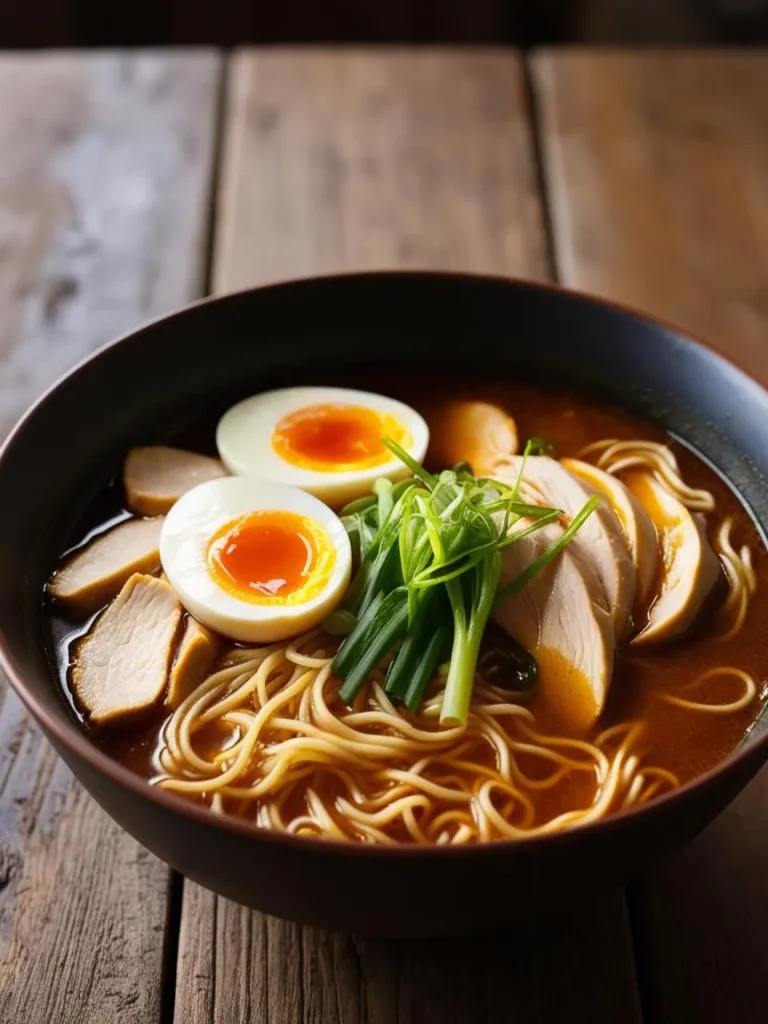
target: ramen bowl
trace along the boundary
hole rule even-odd
[[[69,373],[26,414],[0,453],[0,559],[0,657],[10,681],[55,748],[90,794],[125,830],[174,869],[223,896],[273,915],[323,927],[391,936],[444,934],[501,927],[518,918],[553,910],[643,873],[653,862],[691,839],[733,799],[768,757],[768,730],[760,720],[732,755],[699,778],[648,804],[566,832],[468,846],[382,846],[309,838],[259,828],[152,786],[107,755],[87,738],[63,695],[51,658],[42,598],[45,581],[83,512],[130,446],[172,433],[198,406],[288,383],[387,366],[412,366],[428,381],[432,367],[459,374],[479,368],[488,375],[563,384],[647,419],[690,445],[728,480],[746,504],[763,538],[768,527],[768,394],[747,375],[685,332],[635,311],[559,288],[510,280],[434,273],[379,273],[286,283],[201,302],[153,322],[108,345]]]

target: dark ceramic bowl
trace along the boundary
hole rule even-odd
[[[576,386],[656,422],[696,447],[738,489],[764,534],[768,526],[768,394],[740,370],[675,328],[610,304],[554,288],[507,280],[452,275],[407,273],[351,276],[283,284],[201,303],[150,324],[108,346],[70,373],[30,411],[11,436],[0,455],[0,646],[3,668],[44,732],[85,787],[118,823],[176,870],[227,897],[272,914],[327,927],[390,935],[431,934],[499,926],[530,910],[542,911],[644,871],[652,861],[692,838],[733,799],[768,756],[765,722],[731,757],[697,781],[647,806],[560,835],[464,848],[383,848],[284,836],[225,819],[151,786],[108,758],[85,738],[61,694],[46,649],[41,596],[44,582],[86,504],[134,443],[155,441],[219,397],[321,376],[327,380],[372,364],[442,365],[460,372],[476,368],[486,375],[521,375]],[[468,880],[479,875],[490,898],[478,899]]]

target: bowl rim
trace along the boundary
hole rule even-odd
[[[604,818],[549,833],[456,846],[409,844],[378,844],[295,835],[215,812],[178,794],[160,789],[109,756],[88,738],[74,719],[57,719],[30,690],[23,674],[10,655],[5,629],[0,624],[0,666],[24,706],[49,735],[81,761],[113,782],[156,804],[165,811],[180,814],[198,824],[229,832],[245,839],[306,851],[358,857],[411,858],[484,857],[511,854],[523,844],[526,851],[576,843],[620,829],[625,823],[657,814],[703,789],[760,750],[768,757],[768,731],[757,737],[746,736],[740,745],[706,772],[650,802],[617,811]],[[126,344],[152,326],[204,306],[223,304],[251,294],[292,289],[303,284],[340,284],[346,281],[378,279],[385,281],[438,279],[505,286],[559,295],[584,304],[601,306],[621,315],[634,317],[685,339],[748,380],[768,397],[768,389],[737,361],[715,349],[713,345],[680,325],[635,307],[585,291],[550,282],[500,275],[444,270],[381,270],[303,276],[247,288],[229,293],[202,297],[151,319],[105,343],[61,375],[29,406],[0,446],[0,475],[7,455],[38,410],[63,383],[78,376],[82,369],[104,357],[116,346]]]

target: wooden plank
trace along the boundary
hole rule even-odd
[[[426,266],[546,277],[546,246],[519,60],[509,53],[369,53],[242,53],[232,63],[214,269],[216,289],[226,291],[286,276],[382,266]],[[214,916],[208,898],[186,883],[175,1015],[178,1024],[308,1022],[312,1024],[470,1024],[474,1021],[541,1022],[563,1019],[628,1024],[639,1020],[623,898],[617,891],[597,903],[593,917],[560,921],[521,936],[434,942],[376,942],[329,934],[270,919],[218,899]],[[198,996],[195,982],[215,978],[213,1003]],[[600,984],[595,984],[594,964],[600,964]]]
[[[215,946],[217,898],[214,893],[190,882],[184,881],[182,912],[179,927],[179,939],[176,968],[177,992],[176,1019],[191,1022],[201,1021],[207,1024],[213,1020],[213,1012],[215,985]]]
[[[0,61],[0,319],[0,436],[52,379],[109,338],[199,294],[204,286],[207,209],[212,169],[219,60],[211,53],[192,54],[4,56]],[[0,697],[0,1020],[70,1024],[149,1024],[159,1022],[169,871],[112,823],[73,779],[2,682]]]
[[[539,54],[534,64],[558,264],[566,283],[645,307],[695,330],[768,382],[768,152],[768,54],[576,53]],[[765,1018],[764,955],[768,930],[768,776],[764,772],[729,810],[694,843],[660,867],[631,891],[645,999],[652,1020],[662,1022],[753,1022]]]
[[[768,275],[768,89],[768,52],[668,54],[660,51],[625,57],[596,50],[543,53],[534,65],[541,106],[541,124],[559,278],[565,283],[652,310],[700,333],[761,377],[768,379],[765,282]]]
[[[182,1024],[268,1024],[532,1024],[550,1024],[564,1020],[632,1024],[640,1020],[631,972],[632,954],[618,894],[600,902],[591,917],[566,918],[512,935],[481,936],[468,939],[398,941],[366,939],[307,928],[251,912],[185,882],[185,905],[180,934],[185,953],[178,966],[175,1021]],[[599,985],[595,980],[595,957],[600,963]]]
[[[541,278],[546,273],[545,247],[519,69],[506,54],[497,52],[423,53],[417,58],[403,51],[309,52],[297,57],[279,53],[239,57],[233,62],[214,266],[215,291],[232,291],[253,284],[312,274],[394,267],[425,267],[510,273]]]

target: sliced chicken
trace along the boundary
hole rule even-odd
[[[168,682],[169,669],[183,612],[182,608],[172,588],[163,581],[151,576],[135,574],[128,581],[79,646],[72,672],[72,687],[79,703],[93,723],[104,724],[146,710],[161,701]]]
[[[199,484],[228,474],[220,460],[184,450],[162,446],[134,447],[126,457],[123,474],[124,484],[128,506],[139,514],[153,516],[166,513],[182,495]]]
[[[596,574],[572,553],[569,546],[493,614],[495,621],[534,655],[538,661],[540,698],[550,718],[567,728],[582,732],[594,723],[604,706],[613,673],[615,636],[611,618],[606,608],[602,586]],[[562,535],[562,526],[552,524],[509,546],[504,550],[501,587],[512,581]],[[512,529],[523,528],[524,520]]]
[[[614,626],[616,637],[620,640],[627,631],[636,593],[635,570],[619,520],[606,501],[599,505],[582,526],[569,545],[569,550],[586,564],[593,567],[603,586]],[[595,492],[595,488],[572,474],[556,460],[547,456],[530,456],[525,462],[524,476],[520,491],[520,497],[534,504],[545,505],[560,509],[570,521]],[[504,482],[515,484],[523,465],[523,456],[516,456],[495,475]]]
[[[575,459],[562,459],[562,465],[582,480],[606,496],[621,525],[630,555],[635,568],[637,585],[637,601],[642,604],[647,601],[657,573],[659,557],[656,530],[652,521],[632,492],[615,476],[591,464]]]
[[[172,708],[178,707],[209,674],[217,655],[218,643],[216,636],[189,614],[184,628],[184,632],[175,657],[170,673],[166,704]]]
[[[152,519],[132,519],[121,523],[75,552],[53,576],[48,586],[48,592],[57,602],[71,610],[84,613],[97,610],[111,600],[134,573],[153,573],[160,569],[159,542],[163,516]]]
[[[648,643],[671,638],[679,635],[689,628],[721,574],[720,562],[709,544],[703,524],[656,478],[647,473],[632,473],[625,477],[626,484],[641,504],[655,525],[658,536],[661,558],[660,573],[657,577],[657,593],[649,609],[647,626],[634,638],[633,643]]]
[[[517,451],[518,437],[514,420],[498,407],[492,404],[478,401],[453,401],[440,405],[434,411],[426,410],[426,416],[430,430],[429,462],[436,467],[445,468],[467,461],[476,476],[490,475],[500,457],[512,455]]]

